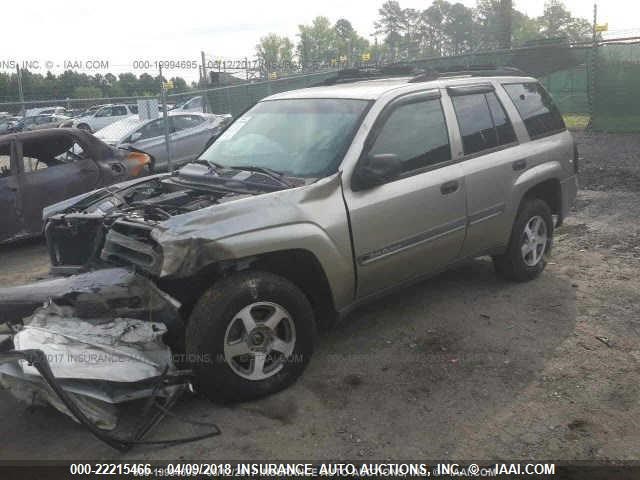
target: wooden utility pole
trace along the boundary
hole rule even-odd
[[[499,36],[500,48],[507,49],[511,49],[512,25],[512,0],[500,0],[501,31],[499,32]]]
[[[17,74],[17,79],[18,89],[20,104],[21,106],[20,115],[24,118],[26,114],[26,109],[24,101],[24,95],[22,81],[22,74],[21,69],[19,63],[16,68]]]
[[[204,51],[201,51],[201,58],[202,66],[201,64],[202,80],[202,88],[206,88],[206,86],[208,83],[206,67],[206,56]]]

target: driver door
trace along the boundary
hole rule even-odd
[[[350,217],[357,268],[357,298],[363,298],[429,273],[437,272],[455,259],[461,250],[465,235],[466,223],[465,186],[460,167],[452,161],[449,133],[438,90],[404,95],[394,100],[381,112],[365,144],[362,156],[355,169],[364,168],[372,155],[380,156],[391,155],[401,162],[401,172],[394,177],[376,186],[361,188],[345,188],[345,198]]]
[[[30,234],[40,234],[42,230],[42,212],[43,208],[50,205],[97,188],[99,179],[99,169],[95,162],[88,158],[71,161],[58,161],[54,158],[43,153],[31,153],[32,148],[28,140],[16,141],[16,153],[21,202],[24,214],[24,227]]]

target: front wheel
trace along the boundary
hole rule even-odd
[[[203,294],[193,310],[186,330],[186,344],[187,354],[196,374],[199,390],[210,399],[221,402],[250,400],[268,395],[284,389],[296,380],[308,363],[312,354],[316,332],[313,310],[304,293],[287,279],[267,272],[250,271],[236,274],[221,280]]]
[[[522,282],[532,280],[541,274],[546,265],[546,259],[551,249],[553,233],[553,223],[551,211],[547,203],[540,199],[535,198],[525,200],[520,209],[514,223],[508,249],[505,254],[493,257],[494,266],[497,273],[501,276],[508,279]]]

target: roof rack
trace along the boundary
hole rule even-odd
[[[415,76],[424,72],[424,70],[417,68],[413,65],[401,63],[396,63],[388,65],[346,69],[338,71],[335,77],[323,81],[320,85],[331,85],[368,80],[389,78],[398,77],[410,77]]]
[[[338,71],[336,76],[328,79],[317,85],[327,85],[325,86],[369,80],[390,78],[397,77],[412,77],[407,81],[410,83],[424,82],[441,78],[459,76],[527,76],[529,75],[516,67],[488,65],[470,65],[449,67],[445,70],[431,69],[422,69],[410,64],[402,63],[389,64],[391,65],[346,69]]]
[[[442,78],[460,76],[529,76],[526,72],[514,67],[486,65],[474,65],[472,66],[451,67],[444,71],[440,71],[436,70],[426,71],[415,76],[409,80],[409,83],[415,83],[428,81]]]

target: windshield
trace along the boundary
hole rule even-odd
[[[137,115],[133,115],[115,122],[99,130],[95,134],[95,136],[105,141],[118,141],[132,132],[136,128],[144,123]]]
[[[364,100],[342,99],[287,99],[260,102],[238,119],[202,154],[200,158],[225,167],[241,167],[251,166],[271,169],[292,177],[319,177],[328,175],[335,171],[370,101]]]

